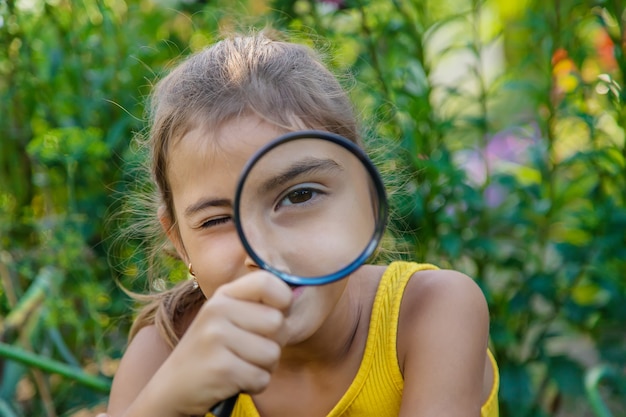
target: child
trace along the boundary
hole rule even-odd
[[[395,262],[388,266],[365,265],[346,278],[327,285],[293,288],[259,267],[247,255],[238,238],[232,218],[234,188],[243,165],[258,148],[287,131],[310,129],[331,131],[358,143],[357,124],[347,95],[314,53],[303,45],[275,40],[266,32],[228,38],[189,58],[157,84],[153,95],[150,140],[153,176],[162,202],[157,215],[166,234],[194,278],[175,287],[142,313],[135,323],[130,342],[113,382],[108,409],[109,417],[155,416],[166,417],[205,415],[214,405],[240,392],[233,416],[407,416],[460,417],[497,416],[498,373],[495,362],[487,349],[489,326],[486,302],[478,286],[466,275],[425,264]]]

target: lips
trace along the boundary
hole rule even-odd
[[[305,286],[297,285],[290,285],[288,286],[292,289],[292,293],[294,297],[294,301],[296,299],[302,294],[306,287]]]

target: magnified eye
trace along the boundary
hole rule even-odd
[[[288,194],[284,201],[286,200],[290,204],[299,204],[310,200],[313,196],[315,192],[309,189],[305,189],[301,190],[297,190],[292,192]]]
[[[316,197],[322,194],[319,190],[309,187],[305,187],[301,188],[293,189],[287,192],[283,198],[278,202],[277,208],[285,206],[291,206],[304,204],[309,202]]]

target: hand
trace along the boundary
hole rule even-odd
[[[216,403],[240,392],[258,393],[268,385],[272,371],[277,366],[286,337],[284,326],[285,313],[291,304],[292,294],[290,287],[276,277],[265,271],[256,271],[219,288],[203,306],[177,346],[153,379],[160,381],[163,402],[174,406],[176,412],[186,415],[202,415]]]

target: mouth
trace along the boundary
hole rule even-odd
[[[294,295],[294,300],[300,297],[300,296],[304,291],[306,287],[307,286],[289,284],[289,286],[292,291],[293,297]]]

